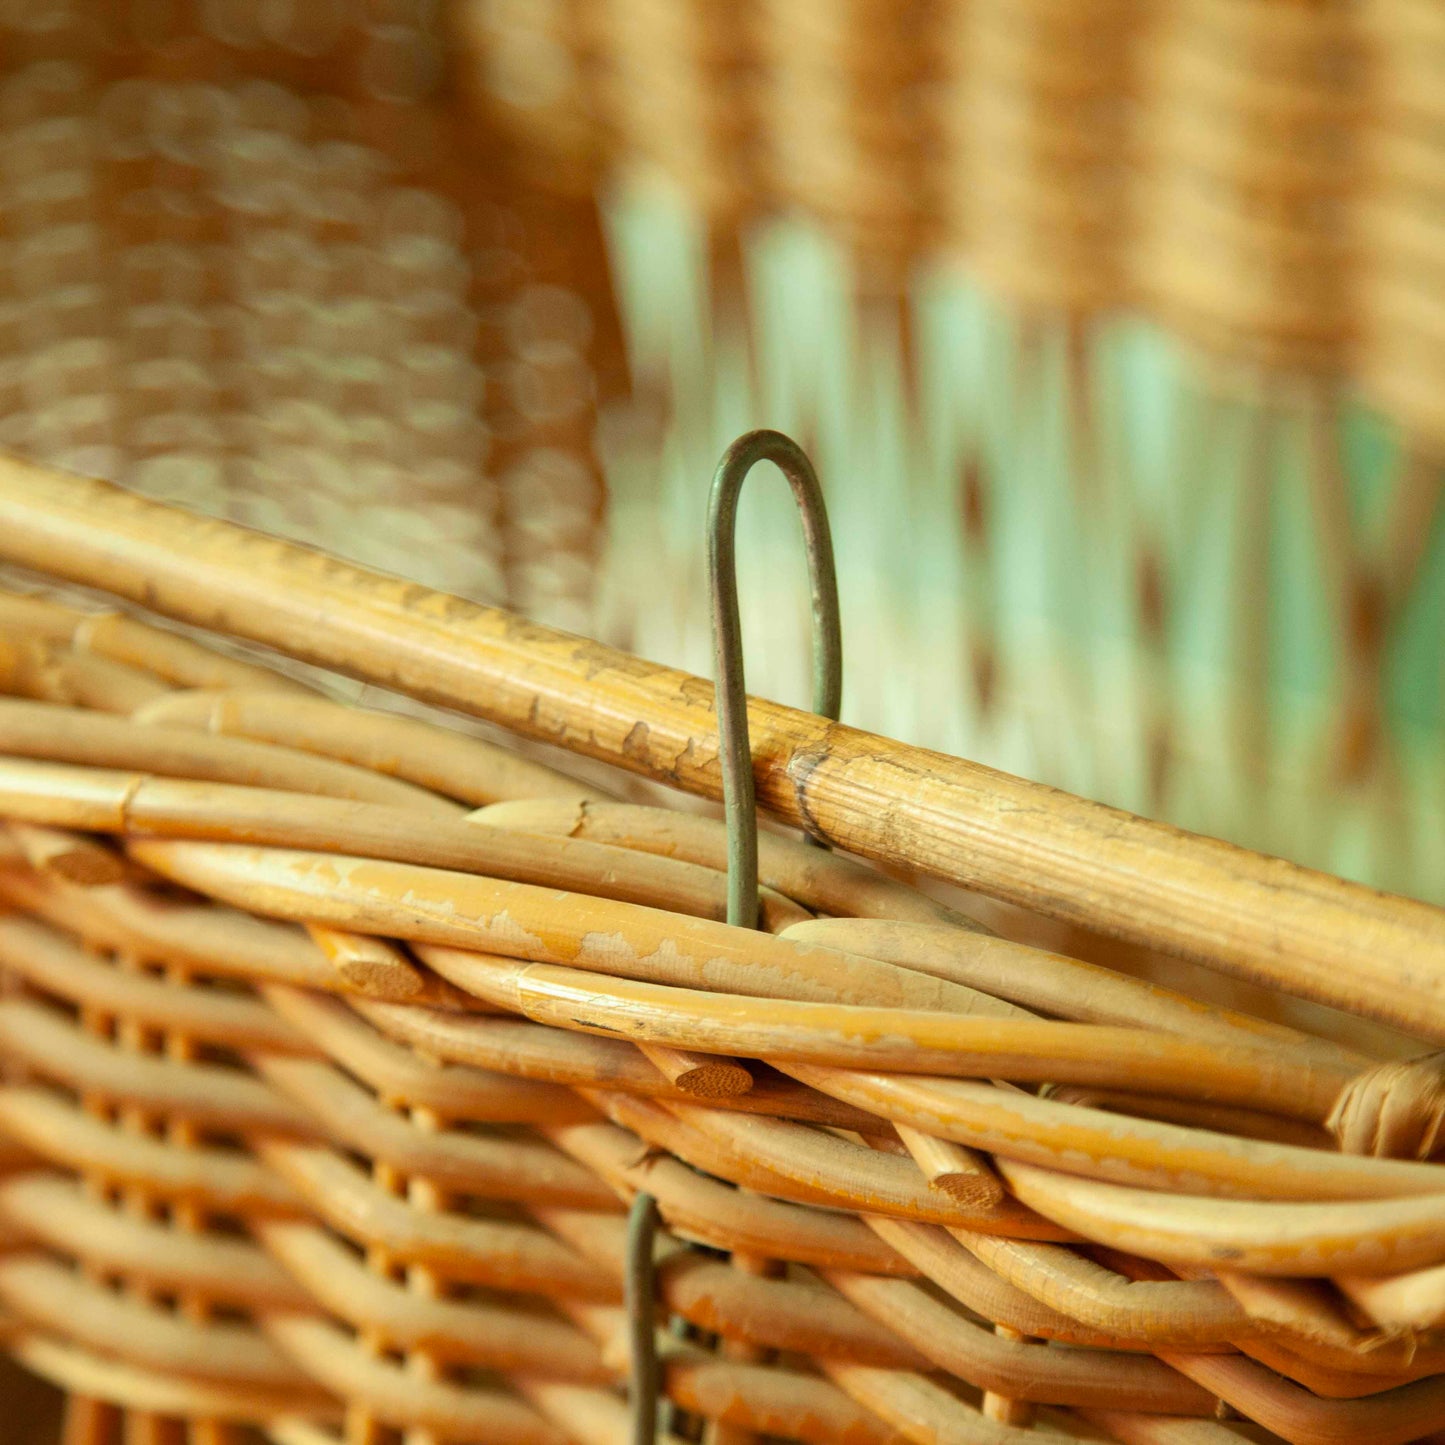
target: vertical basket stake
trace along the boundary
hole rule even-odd
[[[841,626],[832,540],[822,490],[809,459],[795,441],[773,430],[754,430],[737,439],[726,450],[714,475],[709,503],[708,562],[712,615],[719,742],[728,843],[728,924],[757,929],[760,909],[755,787],[748,731],[743,653],[736,576],[736,512],[743,482],[758,461],[771,461],[785,474],[801,516],[809,568],[812,622],[813,711],[836,722],[841,708],[842,672]],[[633,1445],[654,1445],[661,1378],[655,1340],[656,1310],[653,1246],[659,1217],[656,1200],[641,1191],[634,1198],[629,1216],[626,1296],[631,1344]],[[821,847],[827,843],[810,835],[809,841]]]

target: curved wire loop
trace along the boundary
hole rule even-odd
[[[812,628],[813,711],[818,715],[837,721],[841,703],[842,677],[841,623],[831,534],[821,487],[810,461],[797,443],[777,431],[757,430],[740,437],[725,452],[714,475],[709,510],[708,561],[712,606],[716,696],[725,810],[729,841],[728,922],[736,926],[757,927],[759,906],[755,785],[748,731],[743,653],[736,578],[736,513],[742,486],[751,469],[760,461],[771,461],[784,473],[801,514],[810,580]]]
[[[760,917],[755,789],[748,729],[741,629],[736,580],[736,512],[743,482],[758,461],[771,461],[784,473],[801,514],[809,568],[813,633],[813,707],[816,714],[836,720],[840,711],[842,678],[841,624],[831,535],[821,488],[807,456],[793,440],[773,430],[757,430],[740,437],[725,451],[713,479],[709,508],[708,563],[712,606],[717,708],[728,841],[728,923],[756,929]],[[661,1379],[656,1347],[654,1241],[660,1213],[652,1195],[638,1192],[629,1213],[625,1296],[629,1322],[633,1445],[655,1445]]]

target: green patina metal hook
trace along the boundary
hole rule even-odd
[[[810,578],[812,632],[813,712],[837,721],[841,704],[842,676],[841,625],[832,540],[822,491],[812,464],[797,443],[777,431],[757,430],[742,436],[726,450],[715,473],[710,500],[708,564],[712,603],[716,698],[729,852],[728,885],[728,921],[736,926],[757,927],[759,905],[755,785],[748,731],[743,653],[736,578],[736,513],[743,482],[758,461],[771,461],[785,474],[801,516]]]
[[[641,1191],[634,1197],[628,1216],[626,1240],[627,1266],[624,1284],[625,1303],[628,1315],[631,1368],[632,1445],[654,1445],[661,1383],[661,1370],[655,1347],[656,1316],[654,1243],[660,1215],[655,1197]]]
[[[756,929],[759,918],[758,849],[755,788],[748,729],[742,640],[736,579],[736,513],[744,480],[759,461],[771,461],[784,473],[801,514],[810,579],[813,644],[813,711],[836,721],[841,707],[842,671],[841,625],[831,534],[820,484],[808,457],[794,441],[777,431],[755,430],[737,439],[725,452],[714,475],[709,505],[708,564],[712,608],[716,698],[728,843],[728,923]],[[655,1445],[661,1376],[657,1355],[654,1244],[659,1215],[655,1198],[640,1191],[633,1200],[628,1223],[626,1293],[631,1345],[632,1445]]]

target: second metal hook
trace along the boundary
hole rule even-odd
[[[756,800],[747,720],[743,652],[736,577],[736,514],[742,486],[751,469],[760,461],[771,461],[784,473],[800,512],[809,567],[812,617],[813,712],[837,721],[841,704],[842,676],[841,623],[831,534],[821,487],[809,459],[795,441],[773,430],[757,430],[740,437],[725,451],[714,476],[709,506],[708,562],[712,604],[716,699],[729,853],[728,882],[728,922],[736,926],[757,927],[759,909]]]

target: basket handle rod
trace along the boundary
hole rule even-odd
[[[754,698],[747,707],[758,801],[774,815],[864,856],[956,883],[1031,910],[1189,959],[1258,984],[1339,1007],[1445,1043],[1445,909],[1370,889],[984,767]],[[111,592],[163,615],[273,647],[280,652],[471,715],[704,796],[720,796],[714,689],[705,680],[512,615],[349,564],[334,557],[135,496],[109,485],[0,454],[0,560]]]

